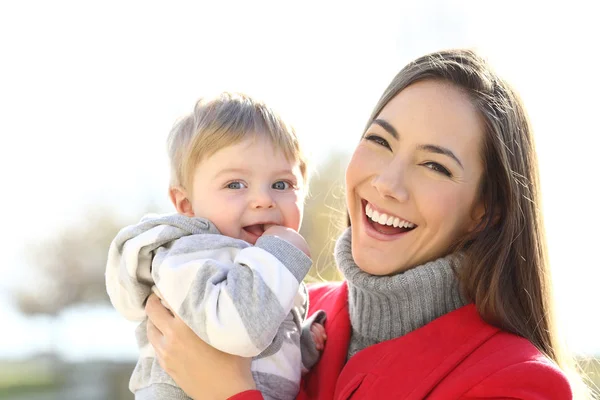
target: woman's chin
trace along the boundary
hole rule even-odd
[[[392,268],[363,268],[359,266],[360,270],[370,275],[377,276],[389,276],[394,275],[399,272],[397,271]]]
[[[377,252],[364,252],[362,251],[357,254],[353,250],[353,257],[356,264],[360,270],[371,275],[378,276],[394,275],[402,272],[408,269],[405,264],[400,262],[396,258],[396,262],[390,264],[390,259],[389,254],[386,258],[384,254],[377,254]]]

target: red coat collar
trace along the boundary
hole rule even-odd
[[[348,290],[346,282],[315,286],[310,289],[310,313],[322,308],[327,313],[326,330],[328,335],[327,342],[320,361],[303,381],[301,394],[298,398],[322,399],[345,398],[359,385],[366,374],[385,375],[398,368],[398,360],[406,359],[411,361],[402,365],[403,398],[422,399],[448,374],[463,360],[483,343],[496,333],[498,329],[487,324],[480,318],[474,305],[470,304],[445,315],[402,337],[377,344],[355,354],[349,362],[345,364],[351,329],[348,311]]]

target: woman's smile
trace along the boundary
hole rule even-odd
[[[364,212],[363,222],[366,228],[366,233],[370,236],[376,235],[373,238],[380,240],[394,240],[415,229],[417,225],[403,218],[396,216],[389,212],[384,211],[363,199],[361,202],[363,206]]]

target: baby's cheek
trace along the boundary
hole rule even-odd
[[[291,217],[288,227],[293,229],[297,231],[300,229],[302,221],[303,215],[302,207],[301,206],[299,207],[295,207],[292,213],[293,214]]]
[[[303,216],[303,210],[304,206],[303,199],[301,202],[300,200],[295,203],[291,204],[289,208],[284,216],[284,222],[287,227],[298,231],[300,228]]]

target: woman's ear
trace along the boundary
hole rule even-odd
[[[194,215],[193,207],[186,190],[179,186],[169,187],[169,196],[178,213],[189,217],[193,217]]]
[[[472,221],[468,231],[471,233],[476,233],[484,228],[484,225],[481,224],[487,216],[488,213],[493,213],[491,221],[491,226],[495,225],[499,220],[499,213],[497,207],[488,210],[483,201],[480,201],[473,209],[471,215]]]
[[[486,216],[487,208],[483,200],[481,198],[473,208],[471,212],[471,222],[469,226],[468,233],[476,233],[483,228],[482,222]]]

